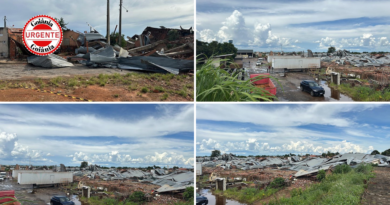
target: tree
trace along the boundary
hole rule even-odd
[[[55,20],[59,23],[61,27],[63,32],[69,30],[67,27],[68,23],[65,23],[64,19],[63,18],[63,17],[58,18],[60,19],[55,18]]]
[[[386,150],[380,154],[384,155],[389,156],[390,156],[390,149],[388,149]]]
[[[211,156],[212,157],[217,157],[221,155],[220,151],[218,150],[213,150]]]
[[[122,35],[121,39],[121,43],[118,43],[118,41],[119,33],[115,33],[114,35],[114,32],[110,34],[110,45],[114,45],[116,44],[122,47],[125,47],[127,43],[125,39],[124,34]]]
[[[180,34],[179,34],[178,30],[170,30],[167,34],[168,40],[170,41],[174,41],[179,39],[180,38]]]
[[[80,168],[83,168],[88,167],[88,162],[84,161],[82,162],[81,163]]]
[[[328,50],[327,54],[328,53],[332,53],[336,51],[335,47],[331,46],[333,47],[329,47]]]
[[[179,169],[179,167],[175,166],[174,165],[173,170]]]
[[[220,43],[216,41],[213,41],[209,43],[208,42],[198,41],[197,39],[196,43],[197,51],[197,55],[203,54],[209,58],[210,57],[214,55],[233,54],[232,58],[231,56],[232,61],[235,57],[237,53],[237,48],[232,44],[226,42],[224,43]]]
[[[185,200],[188,201],[189,201],[194,198],[194,187],[190,186],[192,187],[187,187],[184,193],[183,194]]]
[[[381,153],[377,150],[373,150],[375,151],[372,151],[371,155],[374,155],[379,154]]]

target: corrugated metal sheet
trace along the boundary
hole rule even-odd
[[[28,62],[36,66],[47,68],[54,68],[69,67],[74,66],[73,64],[67,61],[63,58],[54,54],[49,54],[51,55],[43,56],[35,56],[37,55],[30,56],[27,58]]]

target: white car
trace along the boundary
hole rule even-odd
[[[4,177],[0,176],[0,181],[4,181]]]
[[[260,66],[261,64],[261,62],[256,62],[256,66]]]

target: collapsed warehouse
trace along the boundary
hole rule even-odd
[[[31,173],[50,176],[53,181],[53,172],[60,174],[65,173],[73,175],[73,179],[65,183],[58,184],[61,190],[72,195],[79,195],[88,198],[95,196],[102,198],[115,198],[123,201],[136,191],[140,191],[144,193],[147,201],[163,203],[177,202],[183,199],[183,193],[187,187],[194,187],[194,177],[193,172],[189,169],[154,169],[150,170],[144,169],[104,169],[96,165],[91,165],[85,168],[73,167],[65,167],[62,163],[59,167],[55,166],[51,169],[44,167],[33,167],[19,170],[19,166],[15,167],[12,174],[13,178]],[[65,186],[70,183],[78,184],[75,186],[70,186],[74,189]],[[109,194],[114,192],[114,196]],[[31,183],[31,178],[28,182]]]
[[[367,86],[372,85],[379,85],[384,87],[389,84],[390,76],[390,54],[376,54],[374,55],[366,53],[360,54],[353,54],[345,50],[340,50],[332,53],[328,56],[321,57],[321,67],[327,68],[326,74],[334,76],[338,76],[339,80],[334,82],[339,85],[341,80],[347,82],[349,81],[363,85],[364,84],[360,79],[364,80],[368,80]]]
[[[390,157],[378,154],[374,155],[354,153],[348,153],[337,155],[333,157],[325,158],[313,155],[300,157],[296,156],[291,156],[287,158],[271,157],[245,157],[247,158],[237,157],[232,154],[225,154],[218,157],[198,157],[196,167],[197,175],[201,175],[208,176],[208,183],[212,183],[219,180],[226,180],[223,190],[227,187],[234,187],[238,185],[233,182],[242,181],[253,181],[258,185],[263,188],[279,176],[285,179],[286,184],[295,187],[302,187],[315,181],[319,170],[324,170],[329,173],[338,165],[345,164],[354,167],[362,163],[371,163],[377,166],[390,167]],[[207,186],[215,187],[219,183],[215,183]],[[246,185],[242,183],[237,186]]]
[[[22,59],[27,58],[27,62],[35,66],[46,68],[72,67],[75,62],[93,68],[116,68],[126,70],[130,70],[161,73],[171,73],[176,74],[193,72],[194,68],[193,64],[194,54],[194,36],[192,28],[186,29],[181,28],[177,29],[163,27],[159,28],[147,27],[140,35],[128,36],[124,47],[121,47],[116,44],[112,46],[103,35],[94,30],[89,33],[84,33],[68,30],[64,32],[64,39],[59,49],[53,54],[46,56],[36,56],[30,53],[23,45],[21,29],[8,29],[10,45],[10,59]]]

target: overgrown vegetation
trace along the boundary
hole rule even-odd
[[[360,101],[390,101],[390,88],[388,88],[381,90],[377,90],[374,88],[366,86],[355,86],[353,87],[349,84],[342,84],[338,86],[332,83],[331,82],[330,86],[349,96],[355,100]]]
[[[270,183],[270,187],[273,188],[281,188],[285,186],[285,180],[283,178],[279,177],[276,178]]]
[[[321,183],[313,184],[308,188],[304,190],[299,189],[295,189],[290,192],[291,198],[281,198],[270,201],[269,205],[281,205],[290,204],[294,205],[319,204],[326,205],[341,204],[360,204],[361,197],[367,185],[365,184],[370,178],[374,177],[372,164],[360,164],[356,168],[349,171],[345,166],[337,165],[339,172],[328,175],[323,179]]]
[[[183,194],[184,199],[187,201],[192,201],[193,203],[194,195],[194,187],[190,186],[192,187],[187,187],[184,193]]]
[[[246,80],[239,80],[240,76],[245,75],[245,73],[235,70],[231,70],[231,73],[213,65],[211,57],[206,61],[196,73],[196,91],[197,101],[261,101],[259,100],[267,101],[271,101],[277,98],[271,94],[265,89],[254,86],[250,79]],[[252,80],[260,80],[264,78],[268,78],[270,76],[257,76],[256,78],[252,78]]]
[[[259,190],[261,189],[255,188],[248,188],[239,190],[236,188],[230,188],[225,191],[221,191],[217,190],[213,193],[217,194],[222,195],[230,199],[233,199],[238,201],[242,203],[251,204],[256,201],[263,199],[272,195],[276,193],[279,189],[270,188]]]
[[[326,174],[325,170],[319,170],[316,178],[317,178],[318,181],[322,181],[324,178],[325,180]]]

